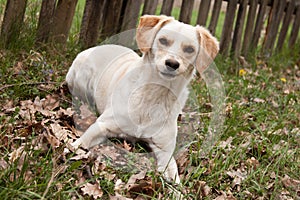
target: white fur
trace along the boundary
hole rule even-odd
[[[176,163],[173,154],[176,145],[177,129],[177,117],[185,103],[188,95],[187,86],[193,75],[198,55],[202,47],[200,47],[199,32],[195,27],[181,23],[171,18],[164,17],[165,22],[152,35],[153,41],[150,41],[150,46],[149,51],[144,50],[142,58],[133,51],[125,47],[114,45],[107,45],[99,46],[83,51],[77,56],[68,72],[66,79],[72,94],[90,103],[94,103],[101,114],[95,123],[91,125],[81,137],[73,144],[76,148],[80,146],[85,148],[89,148],[102,142],[108,137],[121,137],[126,136],[138,138],[148,142],[156,157],[159,171],[163,172],[166,178],[175,180],[176,184],[180,182]],[[179,64],[178,70],[171,70],[166,65],[166,60],[170,60]],[[159,38],[164,38],[168,40],[168,45],[164,45]],[[187,52],[186,47],[192,47],[194,52]],[[147,20],[155,16],[147,16],[143,19]]]

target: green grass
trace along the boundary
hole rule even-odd
[[[238,61],[223,57],[219,55],[215,62],[223,78],[226,94],[226,118],[223,132],[218,142],[205,157],[200,156],[202,140],[195,140],[189,148],[189,154],[182,180],[182,186],[178,187],[189,199],[214,199],[223,192],[238,199],[278,199],[284,196],[295,199],[299,198],[299,186],[285,183],[284,178],[287,174],[292,179],[299,181],[300,145],[300,96],[299,81],[300,77],[299,60],[300,48],[291,50],[286,48],[282,52],[261,60],[255,54],[250,58],[247,66],[241,65]],[[54,119],[37,112],[32,120],[25,120],[21,116],[23,107],[20,102],[26,100],[34,100],[38,95],[41,99],[50,94],[65,94],[60,86],[73,59],[80,49],[75,42],[78,36],[83,6],[83,1],[79,1],[78,13],[72,27],[71,35],[66,48],[62,51],[50,46],[47,50],[41,50],[33,45],[36,19],[37,5],[32,1],[27,13],[26,23],[20,39],[8,50],[0,50],[0,106],[0,195],[2,199],[69,199],[73,198],[92,199],[81,191],[81,185],[87,182],[92,183],[98,182],[103,192],[103,199],[108,199],[110,195],[116,195],[115,186],[118,179],[126,183],[133,172],[125,172],[109,165],[90,178],[87,174],[87,169],[94,166],[94,160],[90,159],[75,161],[70,159],[75,155],[62,153],[65,146],[62,142],[58,148],[52,148],[49,142],[44,135],[48,134],[46,129],[40,127],[39,123],[51,130],[50,125]],[[203,81],[195,80],[191,85],[198,98],[199,110],[202,114],[211,112],[207,90]],[[166,182],[154,171],[149,171],[144,181],[148,184],[151,182],[156,185],[152,199],[156,199],[161,192],[166,200],[170,185]],[[200,115],[201,124],[194,123],[195,130],[200,138],[204,138],[210,119],[208,115]],[[71,106],[69,96],[61,97],[60,107],[65,109]],[[11,153],[20,147],[24,148],[20,157],[15,160],[11,160]],[[72,119],[65,116],[58,119],[61,125],[72,124]],[[211,189],[209,195],[204,195],[203,188],[199,186],[201,180]],[[234,179],[229,173],[241,172],[244,176],[241,180]],[[7,109],[7,102],[12,101],[15,109],[11,110]],[[238,75],[241,69],[247,72],[242,76]],[[86,178],[80,185],[78,182],[82,176]],[[127,194],[123,189],[120,194]],[[144,195],[150,194],[144,191]]]

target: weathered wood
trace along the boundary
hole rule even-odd
[[[101,17],[106,1],[107,0],[86,0],[86,3],[82,20],[79,39],[79,43],[81,44],[84,49],[88,48],[97,44],[98,36],[99,38],[100,24]]]
[[[194,4],[194,0],[183,0],[182,3],[180,12],[179,21],[181,21],[185,23],[188,23],[189,24],[191,20],[192,13]]]
[[[248,16],[246,24],[245,32],[244,36],[243,45],[242,51],[243,55],[247,55],[249,50],[251,39],[252,41],[253,34],[254,24],[257,11],[258,0],[251,0],[250,2],[250,6],[248,14]]]
[[[157,4],[158,6],[158,0],[145,0],[144,5],[144,6],[143,10],[142,15],[148,14],[151,15],[156,14]]]
[[[268,23],[265,40],[263,46],[264,49],[263,50],[266,54],[270,54],[271,53],[275,42],[277,37],[278,28],[281,21],[281,19],[284,9],[286,2],[286,0],[274,0]]]
[[[203,0],[200,2],[198,15],[197,20],[197,24],[201,25],[206,26],[206,22],[207,22],[208,15],[210,8],[211,1],[209,0]]]
[[[58,2],[54,13],[52,30],[51,33],[51,39],[54,43],[58,43],[63,44],[67,41],[68,36],[71,26],[77,3],[78,0],[58,0]]]
[[[236,22],[233,39],[232,42],[232,51],[234,56],[237,57],[240,55],[241,45],[242,36],[243,32],[245,17],[246,12],[247,8],[248,0],[241,0],[241,2],[239,8]]]
[[[299,35],[300,19],[299,21],[300,17],[300,5],[297,5],[296,10],[296,14],[295,14],[293,26],[291,34],[289,41],[289,47],[293,47],[295,44],[297,40],[298,37],[299,39]]]
[[[38,25],[37,29],[36,40],[37,43],[47,42],[49,37],[49,36],[53,21],[53,15],[55,10],[56,0],[43,0],[39,17]]]
[[[8,47],[10,42],[10,41],[18,39],[23,22],[25,12],[26,8],[27,0],[7,0],[4,16],[1,31],[1,38],[0,42],[4,47]]]
[[[287,0],[280,0],[279,5],[278,12],[275,20],[276,20],[277,23],[274,26],[272,31],[276,33],[274,38],[273,39],[273,40],[270,47],[271,51],[274,48],[277,38],[279,31],[279,27],[282,21],[284,14],[285,9],[287,4]]]
[[[92,4],[93,0],[86,0],[83,14],[81,24],[79,38],[79,43],[84,46],[84,45],[86,38],[86,34],[88,30],[88,27],[91,16],[92,10]]]
[[[232,37],[232,30],[235,17],[235,13],[238,0],[231,0],[228,2],[227,9],[225,19],[223,27],[222,34],[220,41],[220,53],[224,55],[227,55]]]
[[[295,0],[290,0],[292,1],[289,1],[285,14],[284,20],[281,29],[280,34],[278,40],[276,49],[278,50],[282,49],[289,27],[292,17],[295,7]]]
[[[174,0],[164,0],[162,6],[160,14],[168,15],[172,15],[171,14],[173,8]]]
[[[139,16],[140,10],[140,8],[143,2],[142,0],[128,0],[127,5],[126,3],[125,13],[124,13],[122,25],[121,30],[122,31],[133,29],[135,29],[137,24],[137,20]]]
[[[264,0],[260,2],[260,5],[258,15],[256,19],[255,27],[252,39],[250,46],[251,49],[255,49],[257,47],[261,34],[263,26],[265,14],[266,14],[268,1],[264,1]]]
[[[218,21],[218,19],[219,17],[222,4],[222,0],[215,0],[212,12],[212,15],[210,23],[209,28],[208,28],[212,34],[215,34],[216,28]]]
[[[105,5],[103,16],[103,19],[101,23],[101,30],[100,35],[102,39],[117,33],[120,26],[121,13],[122,9],[123,0],[109,0],[107,4],[108,5]]]

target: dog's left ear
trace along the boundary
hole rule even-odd
[[[140,19],[136,34],[136,38],[137,44],[140,50],[144,53],[148,52],[151,48],[156,35],[163,25],[168,22],[174,20],[174,19],[175,18],[162,15],[161,16],[149,15],[145,15],[140,18]]]
[[[219,51],[219,43],[215,37],[205,28],[201,26],[197,25],[196,27],[197,35],[198,33],[199,47],[199,52],[196,61],[196,67],[199,73],[201,74],[205,69],[209,67],[209,66],[213,61]]]

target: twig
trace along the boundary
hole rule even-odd
[[[49,84],[57,84],[61,82],[32,82],[30,83],[20,83],[5,85],[4,86],[0,88],[0,91],[4,90],[4,89],[16,86],[30,85],[34,85]]]

